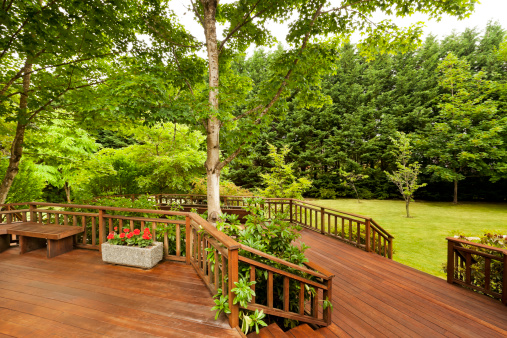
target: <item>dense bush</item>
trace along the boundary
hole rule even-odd
[[[16,203],[34,201],[39,201],[43,194],[43,190],[46,186],[46,181],[43,176],[38,173],[36,165],[29,160],[22,160],[21,163],[18,175],[16,176],[10,189],[5,203]],[[4,177],[8,164],[8,159],[0,159],[0,177]]]
[[[305,251],[308,247],[299,240],[301,236],[299,232],[301,228],[286,221],[287,214],[275,213],[270,219],[261,206],[263,202],[262,198],[245,199],[247,204],[246,210],[250,212],[244,227],[240,226],[237,217],[225,215],[225,221],[217,224],[218,228],[228,235],[235,238],[238,242],[281,259],[301,266],[308,261],[305,255]],[[240,280],[236,285],[235,291],[237,295],[234,301],[241,303],[244,307],[251,299],[250,265],[240,262],[239,266]],[[267,286],[268,272],[256,268],[255,285],[256,303],[267,305]],[[294,269],[274,262],[240,249],[240,255],[288,272],[310,279],[313,277]],[[274,308],[283,309],[283,275],[273,274],[273,304]],[[289,310],[298,314],[299,308],[299,301],[300,283],[294,280],[290,280]],[[215,310],[220,311],[228,309],[228,301],[227,296],[220,293],[216,297],[216,303]],[[239,316],[241,317],[245,328],[245,321],[252,323],[259,319],[259,313],[250,313],[246,312]],[[281,325],[288,327],[293,327],[297,325],[297,321],[285,319]],[[317,291],[313,288],[308,286],[305,290],[305,299],[309,299],[312,293]],[[248,320],[242,317],[249,317]]]

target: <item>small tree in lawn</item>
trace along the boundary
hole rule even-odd
[[[364,179],[368,178],[368,175],[366,175],[358,173],[354,170],[348,172],[340,168],[339,170],[339,174],[343,179],[343,184],[344,186],[352,188],[355,192],[358,203],[360,203],[360,200],[358,192],[356,187],[356,183],[361,180]]]
[[[416,190],[427,185],[426,183],[420,184],[417,183],[421,165],[417,162],[409,164],[412,156],[412,147],[410,143],[410,140],[406,134],[402,132],[397,132],[398,140],[391,138],[396,148],[396,153],[397,157],[396,164],[399,170],[392,172],[394,173],[385,172],[389,179],[397,186],[405,201],[406,207],[407,218],[410,218],[409,205]]]
[[[293,167],[293,163],[286,163],[285,158],[290,151],[289,146],[284,146],[279,154],[276,147],[268,143],[270,151],[269,156],[274,160],[274,167],[270,169],[272,173],[261,174],[262,179],[266,185],[266,189],[259,191],[263,196],[277,198],[292,198],[301,199],[304,192],[311,186],[312,182],[307,177],[296,178]]]

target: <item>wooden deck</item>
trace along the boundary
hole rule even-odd
[[[448,336],[457,337],[507,337],[507,307],[500,302],[448,283],[444,280],[422,272],[372,253],[368,253],[336,240],[309,230],[302,230],[303,241],[312,248],[307,251],[307,257],[335,274],[333,281],[333,301],[334,307],[332,320],[339,330],[333,330],[336,335],[342,337],[377,337],[384,336],[415,337],[419,336],[430,337]],[[446,257],[441,257],[444,262]]]
[[[214,304],[208,290],[191,266],[180,263],[163,262],[150,271],[104,264],[98,252],[83,250],[75,250],[51,259],[46,259],[46,251],[42,249],[19,255],[19,247],[14,247],[0,254],[0,337],[6,336],[23,337],[77,336],[88,337],[102,336],[143,337],[155,336],[174,337],[240,337],[239,333],[230,327],[224,315],[215,322],[213,313],[210,309]]]

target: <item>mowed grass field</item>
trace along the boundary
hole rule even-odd
[[[446,262],[447,248],[446,237],[461,234],[478,237],[487,232],[494,232],[507,235],[507,203],[497,203],[465,202],[455,205],[449,202],[414,202],[410,204],[410,211],[412,218],[406,218],[404,201],[382,200],[362,200],[360,204],[354,199],[340,199],[336,200],[314,200],[310,202],[327,207],[371,217],[381,226],[394,236],[394,260],[439,277],[445,278],[445,274],[442,270],[442,264]]]

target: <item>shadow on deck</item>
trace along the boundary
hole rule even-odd
[[[75,250],[52,259],[46,259],[46,249],[37,250],[19,256],[19,247],[14,247],[0,254],[0,336],[6,335],[18,337],[27,336],[41,337],[58,336],[80,336],[87,337],[102,336],[145,337],[154,336],[177,337],[241,337],[235,329],[231,329],[225,315],[214,321],[214,313],[210,309],[214,305],[208,289],[191,266],[180,263],[164,262],[149,271],[119,266],[108,265],[103,263],[99,252],[84,250]]]
[[[349,245],[306,229],[302,231],[302,241],[311,247],[307,252],[307,257],[335,274],[333,281],[333,300],[334,308],[331,321],[341,330],[336,335],[346,337],[391,336],[410,337],[416,336],[435,337],[443,336],[464,337],[507,337],[507,308],[500,302],[457,286],[449,284],[444,280],[374,254],[365,252]]]

